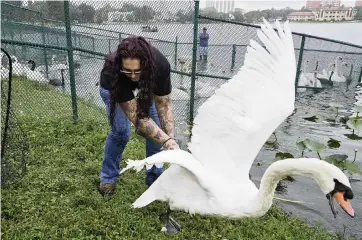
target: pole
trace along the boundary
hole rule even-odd
[[[78,121],[77,102],[76,96],[75,77],[74,69],[73,50],[72,42],[71,27],[70,23],[69,4],[69,0],[64,0],[64,13],[65,23],[67,42],[67,47],[69,66],[69,73],[70,79],[71,95],[72,101],[73,117],[74,121]]]
[[[193,39],[193,46],[192,63],[192,67],[191,84],[190,103],[189,122],[191,126],[194,118],[194,99],[195,91],[196,71],[196,56],[197,52],[198,34],[198,29],[199,9],[199,0],[195,0],[194,19],[194,23],[193,30],[194,28]]]

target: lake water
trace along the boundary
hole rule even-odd
[[[258,185],[265,170],[271,163],[277,151],[289,152],[297,157],[301,156],[295,145],[296,137],[309,138],[325,142],[331,137],[342,141],[342,146],[336,150],[330,149],[323,154],[330,155],[336,153],[348,155],[349,159],[353,159],[353,148],[359,148],[359,154],[356,162],[362,169],[362,141],[349,140],[344,134],[349,133],[342,123],[335,125],[325,121],[336,112],[327,104],[333,101],[345,105],[340,111],[342,115],[348,116],[355,100],[355,89],[362,66],[362,49],[350,47],[315,39],[307,39],[305,45],[308,49],[331,50],[338,52],[326,52],[304,51],[303,62],[308,59],[310,63],[305,71],[312,72],[318,60],[318,72],[322,71],[339,56],[350,65],[343,74],[351,75],[352,83],[348,86],[344,83],[336,84],[331,88],[327,88],[320,92],[309,90],[296,96],[296,103],[297,113],[284,122],[276,131],[279,145],[278,149],[272,149],[265,145],[260,152],[251,171],[252,178]],[[277,203],[293,216],[299,216],[307,221],[320,220],[329,231],[343,231],[343,224],[346,225],[346,235],[355,235],[362,238],[362,189],[361,182],[353,182],[352,186],[355,193],[353,204],[357,217],[351,220],[342,210],[335,220],[331,214],[327,200],[313,181],[303,178],[296,178],[295,182],[289,183],[284,197],[297,200],[302,200],[306,204]],[[236,46],[235,59],[235,70],[231,72],[232,58],[232,44],[244,45],[248,44],[251,38],[257,39],[256,32],[254,28],[230,24],[207,24],[208,30],[211,36],[210,45],[217,45],[209,48],[209,64],[197,64],[197,72],[213,74],[219,76],[232,77],[244,62],[245,46]],[[193,30],[191,24],[163,24],[158,26],[159,32],[153,33],[143,33],[139,25],[91,25],[99,28],[130,33],[173,42],[178,35],[178,43],[186,43],[177,45],[177,57],[192,55],[192,36]],[[362,45],[362,23],[291,23],[292,31],[325,37]],[[78,96],[91,100],[99,106],[105,107],[99,96],[99,89],[96,85],[103,64],[102,57],[79,57],[78,62],[80,66],[76,71],[76,87]],[[181,90],[181,86],[189,88],[190,84],[190,77],[172,73],[173,96],[177,129],[177,135],[184,138],[181,144],[185,144],[187,136],[185,132],[189,111],[189,96]],[[118,43],[118,34],[95,30],[91,30],[76,26],[72,30],[107,35],[108,37],[95,36],[94,51],[105,53],[115,50]],[[173,69],[178,69],[179,65],[175,66],[175,43],[151,42],[157,47],[168,57]],[[199,77],[196,82],[215,87],[218,87],[227,80],[207,77]],[[41,61],[42,49],[32,49],[26,57]],[[90,50],[94,47],[91,39],[82,39],[79,46]],[[315,115],[319,117],[318,123],[306,122],[303,118]],[[198,108],[207,98],[203,97],[195,100],[195,115]],[[32,41],[38,41],[38,35],[29,33],[27,40]],[[301,38],[297,35],[294,39],[295,48],[299,48]],[[68,75],[66,78],[65,92],[70,92]],[[65,47],[65,39],[59,38],[58,43]],[[306,156],[316,157],[315,153],[306,152]],[[49,37],[50,43],[54,43],[54,38]],[[297,60],[300,52],[295,50]],[[261,162],[262,166],[256,166],[256,162]],[[52,55],[60,52],[53,51]],[[354,67],[350,71],[352,63]]]

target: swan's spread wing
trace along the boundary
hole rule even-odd
[[[236,174],[240,176],[247,177],[253,161],[264,143],[273,132],[294,110],[295,88],[294,84],[296,68],[293,43],[288,21],[284,25],[284,32],[277,21],[276,24],[279,35],[274,31],[269,24],[265,21],[266,26],[262,26],[262,31],[258,30],[258,36],[266,47],[267,51],[252,39],[245,55],[244,65],[232,79],[223,85],[198,109],[198,113],[194,120],[191,142],[188,147],[192,153],[204,166],[222,174]]]

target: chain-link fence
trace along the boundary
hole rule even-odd
[[[13,57],[13,74],[27,77],[23,79],[14,79],[15,83],[27,80],[46,86],[47,91],[38,91],[22,95],[17,91],[16,104],[23,104],[23,110],[30,114],[51,117],[54,113],[82,118],[86,116],[89,108],[97,108],[104,113],[102,117],[106,118],[104,111],[104,104],[100,97],[98,83],[105,56],[116,49],[120,40],[131,35],[140,35],[145,37],[167,57],[172,67],[172,97],[178,134],[184,134],[187,124],[191,123],[198,107],[222,84],[234,75],[243,63],[247,45],[251,38],[259,42],[256,32],[258,26],[213,18],[209,16],[203,11],[199,11],[198,1],[120,1],[116,2],[76,1],[27,1],[27,7],[16,1],[2,1],[1,6],[1,35],[2,46]],[[330,90],[332,99],[337,99],[360,81],[362,70],[362,47],[354,45],[307,35],[293,33],[297,65],[296,89],[301,95]],[[57,98],[62,93],[62,98],[54,108],[44,104],[43,109],[30,109],[31,105],[25,103],[33,98],[40,98],[46,101]],[[205,27],[209,37],[206,60],[200,58],[200,41],[199,36]],[[18,84],[18,88],[29,87],[28,83]],[[4,68],[8,67],[6,63],[2,62]],[[68,53],[74,57],[69,59]],[[300,102],[305,99],[300,97]]]
[[[17,182],[26,172],[26,167],[28,150],[28,145],[26,137],[18,121],[16,112],[17,110],[12,103],[12,82],[10,77],[8,76],[12,74],[12,68],[7,69],[1,69],[1,79],[5,78],[11,80],[5,81],[1,81],[1,187],[5,187],[12,183]],[[7,63],[10,67],[10,56],[2,47],[1,51],[2,63]]]

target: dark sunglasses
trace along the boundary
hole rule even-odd
[[[121,69],[120,72],[126,74],[131,75],[133,73],[137,75],[141,73],[141,70],[135,71],[125,71]]]

